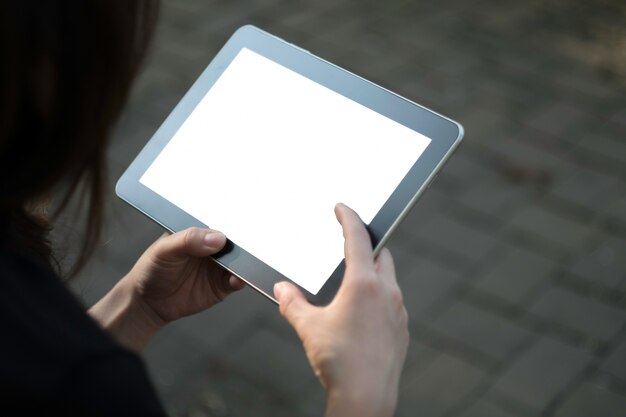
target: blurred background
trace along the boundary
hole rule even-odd
[[[626,416],[626,2],[609,0],[477,1],[445,0],[430,2],[407,0],[164,0],[156,39],[110,149],[110,189],[107,225],[98,255],[72,286],[89,306],[128,271],[142,251],[163,231],[114,196],[115,181],[236,28],[249,22],[464,124],[466,139],[390,242],[410,317],[411,344],[402,380],[397,416],[459,417]],[[247,288],[212,310],[168,326],[150,345],[144,356],[165,406],[175,416],[321,416],[324,409],[324,394],[309,367],[299,341],[270,302]],[[58,240],[60,247],[71,246],[71,237]]]

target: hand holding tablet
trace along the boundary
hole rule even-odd
[[[396,279],[393,261],[389,250],[383,249],[375,259],[367,231],[358,215],[340,203],[335,209],[335,214],[342,227],[345,240],[346,269],[342,286],[330,305],[323,307],[310,305],[298,289],[285,281],[275,286],[275,294],[280,303],[280,312],[294,328],[302,342],[312,368],[327,392],[328,400],[326,416],[392,416],[396,403],[399,380],[409,341],[407,312],[403,304],[401,292]]]
[[[337,202],[343,202],[354,209],[367,225],[375,251],[379,250],[459,142],[463,133],[460,125],[356,76],[254,27],[246,26],[237,31],[214,59],[120,179],[116,189],[119,196],[169,230],[178,231],[190,226],[209,227],[222,231],[229,240],[227,248],[213,257],[224,267],[270,298],[274,283],[288,279],[302,289],[309,300],[318,304],[328,304],[339,287],[343,273],[343,236],[332,210]]]

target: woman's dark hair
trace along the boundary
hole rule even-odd
[[[75,266],[75,270],[83,265],[97,243],[102,221],[104,183],[106,179],[105,162],[107,138],[127,98],[133,78],[137,72],[154,29],[158,6],[157,0],[49,0],[41,2],[25,0],[1,0],[0,5],[0,249],[17,252],[50,267],[55,265],[48,239],[49,225],[47,217],[41,215],[42,203],[54,193],[55,206],[60,212],[75,194],[85,204],[88,214],[83,247]]]

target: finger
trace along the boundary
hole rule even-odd
[[[174,261],[188,258],[189,256],[200,257],[205,257],[219,252],[224,246],[226,242],[226,237],[221,233],[217,231],[192,227],[187,229],[159,239],[154,249],[160,258],[165,260]]]
[[[335,205],[335,212],[337,219],[342,227],[345,241],[344,246],[344,253],[346,261],[346,268],[355,269],[372,269],[374,264],[370,237],[366,229],[364,224],[357,213],[342,203]]]
[[[375,267],[378,275],[382,277],[381,279],[388,282],[397,284],[394,261],[390,251],[386,248],[383,248],[379,253],[375,260]]]
[[[213,294],[217,295],[220,300],[222,300],[230,294],[239,290],[244,287],[243,282],[229,271],[225,269],[213,259],[209,258],[205,260],[206,264],[206,278]]]
[[[237,291],[243,289],[246,285],[244,281],[237,277],[233,275],[232,274],[229,278],[229,284],[233,291]]]
[[[274,285],[274,294],[279,303],[279,309],[282,316],[286,318],[293,328],[300,334],[303,322],[312,314],[315,309],[315,307],[308,302],[300,290],[292,284],[288,282],[280,282]]]

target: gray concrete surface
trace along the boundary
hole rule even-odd
[[[165,0],[152,52],[113,139],[110,154],[110,192],[107,225],[98,255],[73,286],[88,305],[98,298],[128,270],[141,252],[162,232],[151,222],[113,197],[113,183],[233,31],[242,24],[253,23],[407,97],[460,121],[466,128],[466,140],[390,242],[410,315],[411,345],[403,377],[397,415],[439,417],[619,416],[626,414],[626,11],[620,1],[503,1],[319,0],[312,2],[293,0]],[[165,406],[177,416],[322,416],[325,398],[307,363],[298,340],[272,304],[248,289],[209,311],[171,325],[155,339],[144,355]]]

